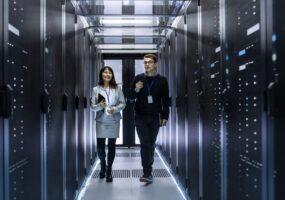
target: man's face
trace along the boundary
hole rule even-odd
[[[149,71],[151,73],[155,71],[156,69],[156,63],[154,63],[154,60],[150,58],[144,58],[144,66],[145,70],[148,74]]]

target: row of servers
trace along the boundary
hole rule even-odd
[[[283,143],[284,139],[284,93],[284,54],[285,40],[284,1],[246,0],[237,1],[233,0],[203,0],[201,1],[192,1],[185,16],[178,22],[177,29],[171,34],[170,38],[160,50],[160,71],[168,77],[170,84],[170,94],[172,101],[170,122],[160,135],[159,142],[160,148],[176,173],[181,183],[189,193],[191,199],[222,200],[241,200],[284,199],[284,162],[281,157],[284,147]]]
[[[158,53],[159,59],[159,71],[168,78],[171,98],[170,116],[168,126],[161,129],[158,141],[158,146],[192,200],[248,200],[263,200],[282,199],[285,195],[283,187],[285,183],[284,174],[285,164],[281,157],[284,150],[282,130],[284,131],[285,114],[284,101],[284,67],[285,61],[282,52],[285,45],[285,19],[282,13],[285,3],[281,0],[201,0],[192,0],[185,14]],[[97,49],[82,20],[75,13],[75,9],[70,1],[3,0],[0,4],[1,26],[1,69],[0,82],[1,86],[0,155],[0,199],[43,200],[70,200],[74,199],[96,160],[96,147],[94,127],[94,115],[90,110],[89,101],[92,87],[97,83],[98,72],[103,65],[103,55]]]
[[[89,172],[96,158],[95,139],[92,131],[94,114],[90,112],[89,101],[91,91],[97,81],[96,75],[103,63],[101,55],[92,44],[92,39],[84,28],[84,24],[75,14],[74,6],[69,2],[54,0],[49,1],[19,0],[12,1],[4,0],[1,4],[1,100],[0,149],[1,156],[0,181],[0,199],[11,200],[35,200],[46,199],[53,200],[74,199],[79,189]]]

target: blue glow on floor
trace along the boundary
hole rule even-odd
[[[184,200],[191,200],[190,198],[188,199],[185,195],[185,194],[182,190],[180,186],[178,184],[176,180],[172,174],[168,166],[164,161],[164,160],[161,155],[157,149],[155,149],[155,150],[163,164],[166,169],[171,176],[172,179],[180,193]]]

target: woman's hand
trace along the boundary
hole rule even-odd
[[[107,112],[111,114],[114,113],[115,109],[114,111],[114,108],[110,107],[112,108],[107,109]]]
[[[106,107],[106,103],[103,99],[99,104],[100,104],[100,106],[104,109]]]

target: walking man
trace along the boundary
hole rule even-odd
[[[152,165],[154,161],[154,156],[155,144],[159,129],[160,126],[165,126],[168,120],[169,112],[169,94],[168,83],[166,77],[162,76],[157,73],[157,57],[153,54],[148,54],[144,56],[144,63],[145,73],[140,74],[135,77],[131,86],[130,92],[128,97],[130,101],[135,101],[135,124],[140,142],[141,146],[141,159],[143,170],[143,176],[138,179],[142,182],[150,183],[153,181],[152,170]]]

